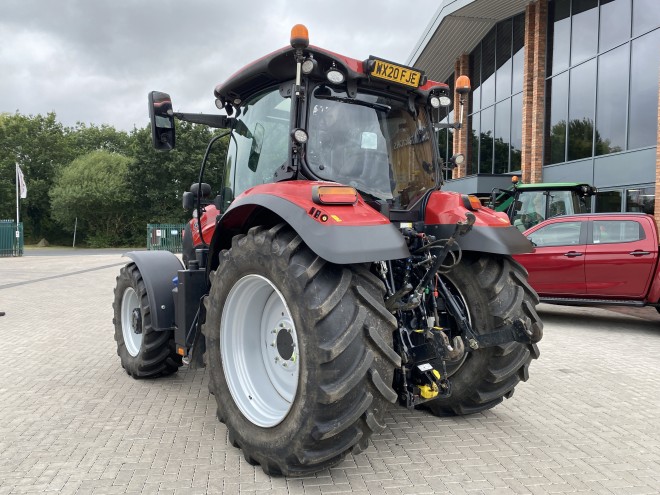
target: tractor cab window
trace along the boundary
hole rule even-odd
[[[547,193],[544,191],[522,191],[518,197],[518,200],[514,206],[515,210],[512,219],[512,223],[522,232],[543,221],[547,218]]]
[[[362,193],[376,199],[387,201],[394,209],[407,209],[435,185],[433,165],[433,136],[425,111],[419,108],[416,116],[410,112],[405,101],[377,94],[359,92],[356,98],[349,98],[345,91],[321,85],[313,89],[308,119],[307,164],[315,176],[353,186]]]
[[[288,157],[289,141],[289,119],[291,100],[281,96],[279,90],[275,88],[258,94],[247,100],[241,108],[241,113],[236,119],[229,145],[227,160],[227,174],[233,174],[233,187],[232,196],[235,197],[250,188],[260,184],[273,182],[275,173],[286,161]]]

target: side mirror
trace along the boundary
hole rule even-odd
[[[193,209],[194,208],[195,198],[197,197],[190,192],[184,192],[182,196],[182,202],[184,210],[189,211]]]
[[[201,183],[201,199],[206,199],[210,197],[211,193],[211,186],[206,183]],[[193,183],[190,188],[190,194],[191,192],[196,199],[200,187],[200,183]]]
[[[175,145],[175,137],[174,118],[172,104],[170,96],[166,93],[155,91],[148,93],[149,111],[153,145],[156,150],[167,151],[172,150]]]
[[[188,211],[194,209],[197,197],[198,191],[200,187],[199,183],[193,183],[190,188],[190,191],[184,192],[182,196],[182,200],[183,208]],[[202,205],[210,204],[208,200],[211,195],[211,186],[206,183],[201,183],[201,199]]]

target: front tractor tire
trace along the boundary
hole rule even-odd
[[[357,453],[367,447],[369,436],[384,429],[383,417],[389,404],[398,397],[391,387],[394,367],[401,363],[391,346],[396,321],[383,305],[384,285],[364,267],[357,265],[334,265],[315,255],[295,232],[283,223],[268,230],[263,227],[254,227],[245,235],[235,236],[231,249],[220,253],[218,269],[211,274],[211,291],[206,303],[207,317],[202,330],[207,342],[206,362],[210,375],[210,391],[216,397],[218,418],[226,424],[230,443],[243,450],[244,457],[250,464],[260,464],[268,475],[299,476],[336,465],[350,452]]]
[[[481,349],[467,353],[464,360],[456,365],[448,367],[452,388],[451,396],[438,398],[423,405],[437,416],[448,416],[472,414],[492,408],[513,395],[514,388],[519,382],[528,380],[528,369],[532,360],[539,358],[539,350],[536,343],[541,339],[543,326],[535,308],[539,301],[537,294],[527,282],[527,271],[509,256],[472,256],[465,254],[462,262],[443,276],[450,289],[468,309],[469,322],[477,334],[493,331],[497,332],[502,325],[521,319],[530,331],[532,343],[528,344],[515,342]],[[437,369],[443,368],[437,363]]]
[[[117,281],[113,306],[114,312],[113,324],[115,328],[114,337],[117,344],[117,353],[126,372],[134,378],[152,378],[166,376],[176,372],[182,364],[182,357],[176,354],[172,331],[157,331],[152,327],[149,300],[144,281],[140,272],[135,263],[130,263],[121,269]]]

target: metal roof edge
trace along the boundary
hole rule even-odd
[[[432,37],[436,32],[444,19],[458,10],[475,1],[476,0],[444,0],[436,12],[433,19],[429,23],[420,37],[408,58],[406,64],[410,66],[414,66],[414,64],[421,54]]]

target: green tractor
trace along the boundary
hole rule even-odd
[[[564,183],[542,183],[528,184],[520,183],[517,176],[513,176],[511,188],[505,190],[497,188],[492,190],[489,206],[496,211],[506,213],[511,223],[523,232],[548,218],[561,215],[591,212],[591,197],[597,193],[597,189],[589,184],[572,182]]]

